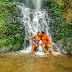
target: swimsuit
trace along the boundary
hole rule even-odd
[[[39,41],[41,41],[35,38],[33,42],[32,41],[32,46],[35,46],[37,43],[39,46]]]

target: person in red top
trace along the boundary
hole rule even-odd
[[[46,53],[46,55],[49,54],[45,47],[45,46],[50,47],[53,55],[56,56],[54,53],[53,48],[51,44],[51,42],[49,38],[46,34],[44,34],[43,30],[41,33],[41,38],[43,43],[42,46],[43,49]],[[49,45],[49,43],[50,43],[50,44]]]

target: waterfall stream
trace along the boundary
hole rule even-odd
[[[24,4],[20,3],[22,4],[17,5],[17,6],[21,11],[22,18],[21,16],[20,19],[21,23],[25,26],[25,38],[29,38],[35,35],[35,33],[36,35],[38,31],[39,32],[44,31],[46,35],[47,34],[48,35],[52,43],[52,45],[56,47],[56,45],[52,42],[51,33],[49,33],[50,31],[49,25],[50,17],[49,19],[48,14],[46,10],[41,8],[41,6],[42,0],[32,0],[32,2],[34,5],[34,9],[30,8]],[[26,53],[30,53],[32,48],[31,44],[33,40],[29,40],[29,44],[30,44],[26,49],[24,46],[24,50],[21,50],[21,52]],[[43,54],[44,53],[41,44],[42,46],[42,41],[40,41],[39,46],[39,48],[38,48],[36,53],[40,53]],[[24,43],[26,44],[26,39]],[[58,52],[60,55],[59,49]],[[50,49],[47,50],[50,51]],[[30,0],[26,1],[27,2]]]

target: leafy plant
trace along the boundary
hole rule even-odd
[[[10,3],[5,4],[5,2],[1,2],[3,3],[0,3],[1,10],[0,13],[1,15],[0,20],[1,30],[0,28],[1,34],[1,48],[6,48],[6,47],[10,49],[11,50],[18,51],[16,50],[23,49],[24,48],[23,43],[24,45],[24,38],[25,34],[24,31],[25,33],[23,25],[21,30],[20,28],[21,26],[19,21],[18,21],[16,16],[13,14],[17,14],[16,11],[16,5],[14,4],[8,4]],[[9,0],[5,0],[7,1]]]
[[[72,42],[68,39],[71,39],[72,36],[71,35],[72,29],[71,28],[72,24],[71,26],[69,22],[68,24],[67,22],[63,15],[64,14],[64,10],[61,9],[65,8],[66,9],[65,3],[63,1],[63,3],[60,7],[55,1],[51,0],[46,0],[47,2],[46,1],[43,8],[46,8],[48,10],[48,14],[50,19],[50,26],[53,31],[52,38],[53,36],[53,41],[56,42],[60,40],[61,40],[64,42],[62,43],[63,47],[66,47],[68,42]],[[69,50],[72,51],[71,47],[70,46]]]

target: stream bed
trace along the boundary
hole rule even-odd
[[[56,57],[52,55],[42,56],[37,55],[33,54],[29,54],[19,53],[1,53],[0,56],[0,72],[72,72],[72,56],[66,55],[60,55],[56,56]]]

